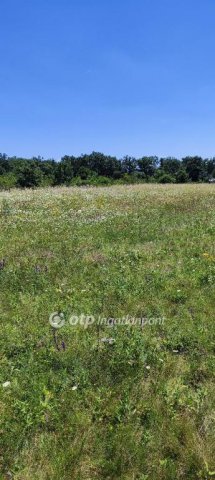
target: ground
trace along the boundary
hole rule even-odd
[[[194,185],[159,185],[116,186],[101,188],[54,188],[20,191],[0,192],[0,303],[1,307],[0,374],[1,452],[0,479],[31,480],[80,480],[113,479],[138,480],[209,479],[215,477],[215,412],[214,361],[215,253],[215,185]],[[98,317],[120,319],[126,316],[145,319],[143,324],[104,326],[98,325]],[[94,325],[70,325],[69,318],[75,315],[94,315]],[[48,318],[54,312],[64,315],[65,325],[58,329],[52,328]]]

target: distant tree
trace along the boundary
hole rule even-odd
[[[10,190],[10,189],[15,187],[17,183],[17,180],[16,176],[12,173],[7,173],[9,174],[0,175],[0,190]]]
[[[196,156],[194,157],[186,157],[182,159],[182,163],[188,175],[190,180],[194,182],[197,182],[204,179],[205,175],[205,165],[203,159],[200,157]]]
[[[215,158],[203,159],[197,156],[193,157],[185,157],[181,161],[173,157],[168,157],[159,159],[155,156],[144,156],[138,159],[130,156],[126,156],[120,160],[115,157],[106,155],[95,151],[90,154],[81,155],[77,157],[66,155],[58,162],[52,159],[45,160],[39,156],[28,159],[20,157],[9,157],[5,154],[0,154],[0,188],[4,188],[6,184],[14,186],[14,178],[18,187],[27,187],[57,185],[72,185],[70,184],[83,185],[105,183],[104,178],[108,178],[107,183],[110,184],[114,180],[123,183],[152,182],[150,183],[169,181],[180,183],[190,182],[207,181],[215,176]]]
[[[156,169],[158,165],[158,157],[154,156],[150,156],[152,157],[143,157],[137,160],[137,162],[138,170],[143,173],[146,178],[148,178],[154,176]]]
[[[79,175],[82,180],[86,180],[91,178],[93,176],[97,176],[93,170],[87,167],[81,166],[83,167],[80,167],[79,171]]]
[[[139,183],[145,179],[140,175],[138,173],[134,172],[135,173],[131,174],[126,173],[122,176],[120,184],[121,183],[132,184]]]
[[[98,176],[102,176],[113,177],[114,173],[114,172],[122,170],[121,169],[121,165],[119,159],[118,161],[116,157],[107,156],[99,152],[92,152],[89,156],[85,156],[87,163],[87,167],[92,170],[96,172]]]
[[[37,162],[35,162],[37,165],[42,175],[42,178],[41,185],[45,187],[46,186],[53,186],[55,183],[55,179],[56,167],[57,163],[52,159],[53,160],[45,160]]]
[[[215,169],[214,169],[211,174],[211,177],[214,178],[215,178]]]
[[[122,170],[122,174],[132,174],[136,171],[137,165],[137,161],[134,157],[126,156],[122,159],[121,164]]]
[[[88,172],[88,177],[90,171],[95,175],[115,178],[119,176],[121,171],[121,165],[120,161],[115,158],[117,157],[106,156],[99,152],[93,152],[89,155],[83,155],[79,157],[68,157],[70,156],[63,157],[58,167],[56,176],[57,180],[57,183],[65,183],[66,181],[70,181],[73,177],[86,175],[82,172]],[[65,171],[65,164],[67,167]]]
[[[213,175],[214,170],[215,172],[215,159],[214,157],[210,159],[206,159],[205,162],[205,166],[207,173],[208,177],[214,176]]]
[[[8,159],[6,154],[0,154],[0,175],[4,175],[4,174],[9,172],[11,169],[10,163]]]
[[[171,174],[169,175],[174,175],[180,170],[181,166],[181,161],[173,157],[169,157],[165,158],[161,158],[160,161],[160,168],[166,173]]]
[[[30,188],[37,187],[41,184],[42,180],[42,174],[40,170],[33,162],[29,162],[22,166],[17,176],[17,185],[23,188]]]
[[[115,180],[117,180],[121,178],[122,176],[122,172],[119,168],[117,171],[117,169],[113,171],[112,179],[113,178]]]
[[[189,177],[185,169],[184,168],[180,168],[180,170],[178,170],[175,176],[177,184],[178,183],[187,183],[189,181]]]
[[[158,178],[158,183],[164,184],[171,183],[175,183],[176,181],[175,177],[169,174],[163,172]]]
[[[109,177],[101,176],[92,176],[89,181],[89,185],[101,185],[106,186],[111,185],[112,181]]]
[[[75,157],[64,156],[61,160],[56,166],[54,173],[54,183],[58,185],[65,184],[70,184],[73,177],[77,175],[77,172],[74,172],[74,169]]]

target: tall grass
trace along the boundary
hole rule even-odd
[[[1,479],[29,480],[110,479],[140,480],[209,479],[215,476],[214,344],[215,220],[215,190],[213,185],[138,185],[88,189],[64,188],[4,192],[0,194],[0,286],[1,330],[0,351]],[[125,316],[166,319],[162,323],[131,326],[71,326],[68,321],[70,316],[83,314],[117,319]],[[66,324],[57,331],[50,326],[49,317],[54,312],[64,313]]]

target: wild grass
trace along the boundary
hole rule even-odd
[[[205,480],[215,477],[215,452],[214,321],[215,293],[215,190],[214,185],[159,185],[115,186],[104,188],[53,188],[0,193],[0,273],[1,353],[0,359],[1,479],[30,480],[88,480],[105,479],[150,480],[196,479]],[[164,324],[129,327],[72,327],[67,323],[62,329],[54,331],[49,323],[49,317],[52,312],[63,312],[66,319],[71,315],[87,314],[118,318],[127,315],[146,318],[165,317]],[[101,342],[102,337],[113,338],[114,342]]]

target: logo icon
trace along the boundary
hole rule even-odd
[[[62,328],[65,324],[65,318],[63,313],[57,312],[55,312],[51,314],[49,318],[49,322],[52,327],[56,329],[58,329]]]

